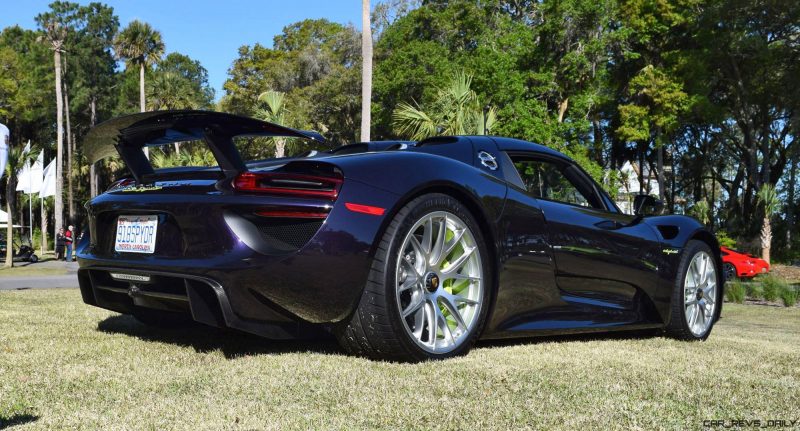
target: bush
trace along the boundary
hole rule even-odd
[[[729,302],[734,302],[740,304],[744,302],[745,294],[746,290],[744,284],[738,281],[733,281],[728,284],[725,294],[726,298]]]
[[[780,291],[780,296],[783,302],[786,307],[791,307],[795,305],[797,301],[798,293],[796,288],[792,286],[786,286]]]
[[[716,237],[720,246],[731,248],[736,248],[737,241],[729,236],[727,232],[723,230],[716,231]]]
[[[761,284],[752,282],[746,284],[746,294],[747,298],[754,300],[762,300],[764,296],[763,288]]]
[[[788,287],[786,282],[774,276],[769,275],[761,278],[763,293],[764,300],[771,302],[776,302],[781,292],[784,288]]]

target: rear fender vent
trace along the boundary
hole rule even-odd
[[[255,223],[263,240],[273,249],[284,251],[294,251],[301,248],[310,241],[323,224],[323,220],[293,219],[272,219],[268,220],[260,220]]]

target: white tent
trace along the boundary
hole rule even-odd
[[[8,218],[8,214],[4,211],[0,210],[0,228],[7,228]],[[11,227],[18,228],[23,227],[19,225],[14,225]]]

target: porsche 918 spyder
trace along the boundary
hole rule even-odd
[[[196,111],[166,111],[135,114],[107,121],[90,130],[83,145],[92,162],[118,154],[132,173],[86,204],[90,232],[78,246],[79,281],[82,298],[88,304],[131,315],[150,325],[169,326],[186,319],[217,327],[232,328],[274,339],[299,337],[311,330],[330,330],[346,351],[371,358],[404,361],[445,358],[466,353],[476,340],[617,330],[656,329],[683,340],[705,340],[721,312],[723,290],[720,249],[713,235],[691,217],[655,214],[661,204],[649,195],[635,198],[636,215],[623,214],[604,190],[572,159],[545,146],[510,138],[483,136],[436,137],[416,142],[365,142],[329,149],[321,135],[230,114]],[[159,146],[197,141],[213,155],[215,166],[156,168],[145,151]],[[275,140],[300,140],[308,151],[289,157],[243,161],[239,145],[245,137],[252,150]]]

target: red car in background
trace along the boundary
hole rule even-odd
[[[736,278],[751,278],[756,276],[756,275],[769,272],[770,267],[768,263],[764,260],[743,252],[725,247],[720,247],[723,264],[723,272],[726,281]]]

